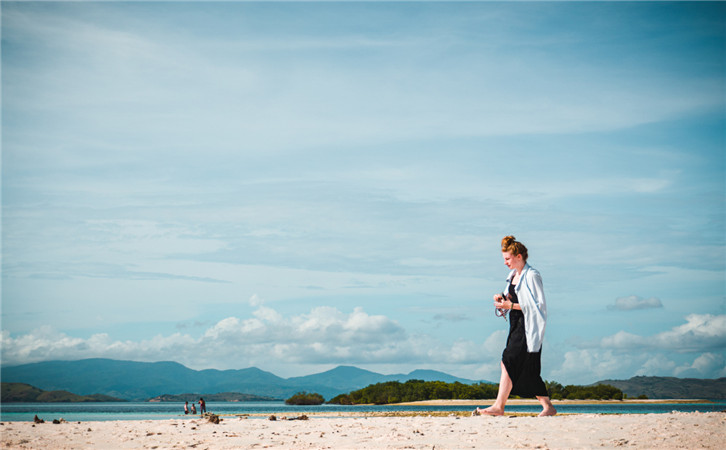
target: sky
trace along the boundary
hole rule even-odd
[[[176,361],[194,369],[240,369],[254,366],[283,377],[307,375],[347,364],[389,375],[430,368],[468,379],[497,381],[509,324],[495,315],[491,297],[502,290],[508,273],[501,256],[501,237],[512,234],[529,248],[529,263],[542,273],[549,315],[542,357],[542,377],[568,385],[641,375],[713,378],[726,376],[726,7],[724,3],[536,2],[268,3],[2,2],[2,365],[99,357],[139,361]]]

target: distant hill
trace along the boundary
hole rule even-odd
[[[193,370],[175,362],[157,362],[153,363],[100,359],[96,358],[74,361],[51,361],[0,368],[2,380],[10,382],[28,383],[46,390],[66,390],[84,395],[99,393],[129,400],[145,400],[164,395],[173,395],[194,392],[203,392],[207,395],[223,392],[234,392],[279,399],[287,398],[301,391],[319,393],[327,399],[380,382],[391,381],[405,381],[409,379],[438,380],[450,382],[457,381],[468,384],[479,381],[457,378],[444,373],[432,371],[415,371],[408,374],[384,375],[350,366],[341,366],[323,373],[286,379],[256,368],[236,370]]]
[[[341,390],[346,390],[352,385],[361,385],[366,386],[372,383],[378,382],[384,375],[350,366],[340,366],[325,372],[306,376],[289,378],[287,381],[291,384],[302,387],[308,386],[307,392],[319,392],[315,389],[316,385],[320,387],[325,386],[329,389]]]
[[[116,402],[124,400],[101,394],[83,395],[79,395],[66,391],[45,391],[30,385],[22,383],[11,383],[1,382],[1,391],[0,402],[4,403],[15,402],[41,402],[45,403],[52,402]]]
[[[625,380],[604,380],[593,384],[607,384],[618,388],[631,398],[635,398],[641,395],[645,395],[651,399],[726,399],[726,378],[712,379],[638,376]]]

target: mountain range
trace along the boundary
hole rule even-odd
[[[285,379],[254,367],[240,370],[193,370],[175,362],[140,362],[103,359],[86,359],[75,361],[50,361],[0,368],[2,382],[26,383],[48,391],[65,390],[84,395],[99,393],[127,400],[145,400],[167,394],[171,395],[192,392],[201,393],[238,392],[280,399],[284,399],[302,391],[319,393],[327,399],[380,382],[395,381],[405,382],[410,379],[429,381],[459,382],[470,385],[479,381],[460,378],[441,372],[430,370],[416,370],[407,374],[385,375],[350,366],[340,366],[322,373]]]
[[[175,362],[140,362],[103,359],[86,359],[75,361],[50,361],[0,368],[0,378],[4,382],[25,383],[47,391],[68,391],[82,395],[102,394],[127,400],[142,401],[161,396],[188,393],[210,394],[223,393],[240,393],[277,399],[285,399],[301,391],[320,394],[327,399],[381,382],[394,381],[404,382],[411,379],[427,381],[459,382],[466,384],[489,381],[464,379],[433,370],[416,370],[406,374],[385,375],[351,366],[340,366],[325,372],[300,377],[282,378],[254,367],[237,370],[193,370]],[[712,379],[698,379],[638,376],[627,380],[603,380],[592,384],[608,384],[619,388],[631,398],[641,395],[661,399],[685,398],[694,399],[726,399],[726,378]]]

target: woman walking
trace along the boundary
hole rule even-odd
[[[506,346],[502,354],[500,383],[497,398],[493,405],[484,409],[477,408],[472,414],[477,415],[503,415],[506,402],[510,394],[526,397],[536,397],[542,405],[543,409],[539,416],[548,416],[555,415],[557,411],[552,404],[544,382],[541,377],[541,350],[547,316],[546,306],[541,275],[538,271],[527,264],[528,253],[526,247],[513,236],[508,236],[502,239],[502,255],[506,266],[511,270],[504,293],[494,295],[494,305],[500,315],[509,315],[510,328]]]

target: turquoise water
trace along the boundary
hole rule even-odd
[[[124,402],[122,403],[5,403],[0,405],[0,421],[32,421],[35,415],[47,421],[63,418],[68,421],[147,420],[178,419],[184,418],[182,403]],[[317,413],[399,411],[459,411],[476,407],[452,406],[414,406],[392,405],[378,406],[374,405],[358,406],[325,405],[315,406],[290,406],[280,402],[250,402],[228,403],[207,403],[207,411],[219,414],[274,414],[297,415],[310,412]],[[716,400],[712,403],[676,403],[634,404],[556,405],[560,413],[616,414],[638,414],[680,412],[710,412],[726,410],[726,400]],[[537,405],[508,405],[507,412],[538,412],[542,409]]]

